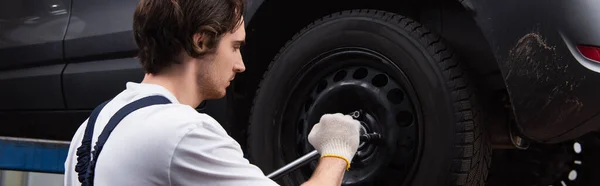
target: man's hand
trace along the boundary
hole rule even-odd
[[[350,116],[339,113],[335,114],[326,114],[321,117],[319,123],[315,124],[308,136],[308,141],[321,155],[321,157],[336,157],[345,160],[349,169],[350,163],[358,148],[360,141],[360,125],[359,121],[355,120]]]
[[[321,158],[317,167],[310,180],[303,184],[303,186],[312,185],[340,185],[345,171],[350,167],[350,163],[358,148],[360,141],[360,125],[359,121],[355,120],[350,116],[338,113],[334,114],[326,114],[322,116],[319,122],[311,130],[308,136],[309,143],[321,154]]]

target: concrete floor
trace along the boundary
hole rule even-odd
[[[63,175],[61,174],[35,173],[37,172],[26,172],[16,171],[0,170],[0,186],[63,186]]]

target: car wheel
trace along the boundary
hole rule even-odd
[[[313,150],[307,139],[309,131],[324,113],[347,113],[357,111],[361,112],[360,122],[366,132],[377,132],[383,135],[383,144],[362,144],[353,161],[351,169],[345,173],[343,185],[484,185],[490,163],[491,150],[489,141],[480,121],[474,93],[452,50],[445,45],[441,37],[417,22],[406,17],[388,12],[372,10],[352,10],[332,14],[314,22],[294,36],[281,50],[270,65],[261,82],[251,110],[248,143],[249,159],[267,174]],[[298,185],[309,178],[316,165],[315,161],[283,178],[280,183],[287,185]]]

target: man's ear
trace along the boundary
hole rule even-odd
[[[193,34],[194,48],[197,52],[205,52],[203,51],[207,50],[206,41],[207,38],[205,34],[199,33]]]

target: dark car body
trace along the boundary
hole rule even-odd
[[[132,17],[137,0],[26,0],[20,1],[0,0],[0,106],[0,136],[46,139],[69,141],[77,128],[88,116],[93,108],[123,90],[127,81],[139,82],[144,77],[140,65],[135,57],[137,48],[132,36]],[[600,64],[582,56],[576,45],[600,46],[600,13],[593,8],[600,6],[600,2],[591,0],[552,1],[532,0],[528,1],[510,0],[501,1],[457,0],[458,4],[470,15],[487,46],[462,46],[475,51],[479,48],[488,48],[501,74],[503,86],[508,93],[516,124],[524,136],[540,142],[556,142],[575,138],[600,127],[600,85]],[[267,28],[264,23],[278,16],[278,11],[273,11],[278,4],[261,0],[249,1],[245,17],[249,43],[265,39],[257,36]],[[210,114],[231,130],[244,126],[244,122],[236,122],[233,107],[239,107],[233,100],[234,94],[222,99],[208,101],[197,109]],[[248,55],[245,61],[248,70],[266,62]],[[258,48],[280,48],[283,44],[257,47],[260,44],[248,44]],[[273,16],[256,16],[262,13]],[[306,4],[315,3],[309,0]]]
[[[588,131],[597,129],[600,125],[600,98],[600,87],[597,86],[600,81],[600,62],[591,60],[583,56],[577,48],[578,45],[593,46],[600,46],[600,13],[595,9],[600,6],[600,1],[586,0],[560,1],[542,1],[538,0],[524,1],[511,0],[507,1],[488,1],[466,0],[462,4],[472,10],[475,19],[491,48],[501,70],[511,101],[517,125],[524,135],[538,141],[547,142],[555,142],[574,138]]]

